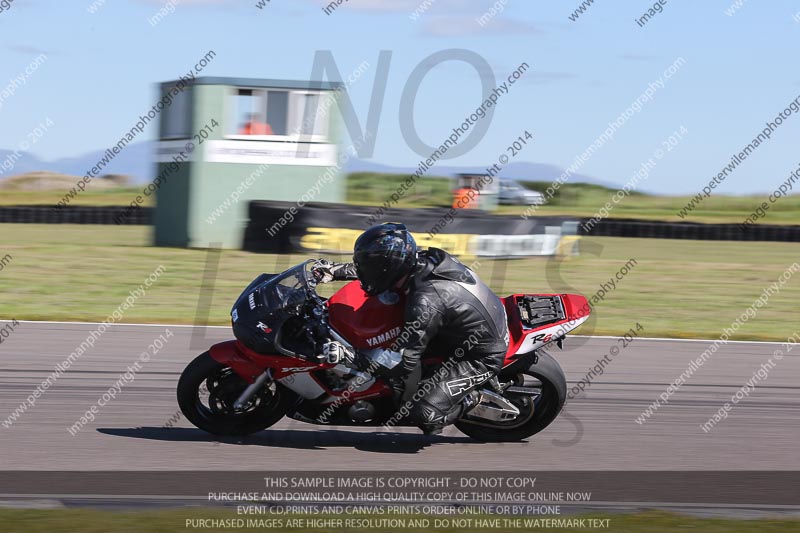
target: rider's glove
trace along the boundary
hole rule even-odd
[[[332,281],[336,278],[336,271],[341,269],[344,265],[335,263],[332,263],[326,259],[317,259],[311,267],[311,274],[318,283],[328,283]]]
[[[332,281],[337,281],[354,280],[358,279],[357,273],[353,263],[333,263],[323,259],[320,259],[311,265],[310,272],[317,283],[326,283]]]
[[[318,283],[327,283],[333,281],[335,268],[334,264],[324,259],[318,259],[311,267],[310,272]]]
[[[352,367],[354,363],[354,354],[344,345],[336,341],[329,341],[322,345],[322,356],[325,361],[331,364],[337,364],[341,363]]]

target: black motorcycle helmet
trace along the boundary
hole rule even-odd
[[[403,224],[397,223],[385,223],[368,228],[357,240],[354,247],[353,260],[362,289],[369,295],[377,295],[393,287],[404,277],[411,273],[416,264],[417,258],[417,247],[414,239]]]

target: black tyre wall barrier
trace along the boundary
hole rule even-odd
[[[748,241],[769,241],[800,242],[800,225],[748,225],[744,229],[738,224],[710,224],[683,222],[668,222],[631,219],[605,219],[599,222],[587,231],[584,225],[590,219],[584,219],[579,226],[579,235],[649,238],[715,240]]]
[[[0,208],[0,223],[62,224],[117,224],[118,219],[121,225],[150,225],[152,220],[152,208],[146,207],[126,211],[126,206],[84,206],[66,207],[57,209],[52,206],[9,206]]]
[[[462,210],[448,220],[449,208],[387,209],[376,218],[376,208],[371,206],[357,206],[341,204],[311,203],[298,209],[295,202],[252,201],[249,205],[249,222],[245,231],[243,249],[253,251],[274,253],[300,250],[299,240],[306,234],[307,228],[332,228],[358,230],[365,230],[372,225],[386,221],[405,223],[412,233],[422,236],[432,233],[437,234],[528,235],[545,234],[545,227],[561,227],[564,222],[577,221],[566,217],[538,217],[526,219],[515,215],[494,215],[472,210]]]
[[[264,252],[288,252],[293,250],[308,227],[326,227],[354,229],[366,229],[376,211],[376,207],[311,203],[298,210],[294,202],[252,201],[249,205],[249,222],[244,232],[243,249]],[[633,219],[603,219],[588,230],[583,226],[590,219],[582,219],[578,225],[578,235],[649,238],[712,240],[800,242],[800,225],[750,225],[743,230],[739,224],[708,224],[685,222],[668,222]],[[440,233],[471,233],[512,235],[541,234],[546,226],[561,226],[564,222],[576,220],[565,217],[531,217],[526,220],[519,216],[507,215],[492,215],[476,211],[462,210],[449,222],[442,220],[450,210],[446,208],[427,208],[423,209],[388,209],[381,213],[378,221],[403,221],[413,232],[426,234],[440,225]],[[148,225],[152,223],[153,208],[143,207],[131,211],[125,206],[79,206],[56,209],[52,206],[0,206],[0,223],[71,224],[103,224]]]

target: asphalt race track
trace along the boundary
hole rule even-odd
[[[570,402],[554,425],[525,443],[478,444],[451,427],[443,436],[429,439],[409,427],[388,432],[344,427],[319,427],[288,420],[251,437],[218,439],[189,425],[178,413],[174,390],[182,368],[209,345],[229,338],[228,327],[114,325],[8,428],[9,416],[57,366],[84,341],[97,324],[22,322],[0,347],[0,499],[19,505],[157,506],[208,503],[200,487],[259,485],[260,472],[291,471],[341,471],[358,472],[449,471],[536,472],[550,485],[597,488],[591,503],[570,505],[573,512],[601,507],[623,510],[653,506],[691,513],[748,517],[800,513],[797,485],[800,400],[797,383],[800,376],[800,347],[786,353],[728,417],[706,434],[701,428],[778,350],[788,349],[780,343],[733,342],[723,346],[646,424],[636,424],[636,418],[709,346],[709,342],[640,338],[623,348],[618,338],[571,337],[563,350],[550,350],[562,364],[572,388],[604,355],[618,351],[601,376],[585,392]],[[173,334],[163,348],[141,365],[134,378],[74,436],[67,430],[124,374],[168,327]],[[75,471],[94,472],[76,477]]]
[[[724,346],[644,425],[634,420],[708,345],[707,341],[638,339],[619,353],[583,395],[567,404],[566,412],[548,429],[524,443],[478,444],[452,428],[431,441],[412,428],[402,428],[389,433],[349,428],[319,427],[288,420],[252,437],[220,441],[179,419],[173,428],[163,428],[176,414],[175,386],[181,369],[201,350],[189,347],[193,330],[200,346],[229,338],[228,328],[169,327],[174,334],[163,349],[149,361],[110,403],[100,408],[95,420],[73,436],[67,431],[168,326],[115,325],[9,428],[0,426],[2,470],[383,470],[389,465],[396,470],[539,470],[800,470],[797,444],[800,440],[800,347],[787,354],[746,399],[736,406],[728,417],[706,434],[700,427],[783,345],[776,343],[730,343]],[[4,421],[48,374],[86,338],[95,325],[23,322],[0,348],[0,421]],[[552,351],[561,363],[572,386],[613,346],[621,346],[615,338],[576,338],[561,351]]]

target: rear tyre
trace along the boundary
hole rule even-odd
[[[266,384],[263,390],[257,392],[247,405],[240,409],[234,409],[234,403],[249,384],[229,367],[213,359],[208,351],[193,360],[183,372],[178,383],[177,394],[178,403],[184,416],[198,428],[215,435],[248,435],[272,426],[287,413],[285,394],[274,382]]]
[[[523,440],[543,430],[558,416],[566,400],[567,385],[563,371],[557,361],[543,350],[538,350],[539,361],[515,376],[505,376],[504,382],[513,378],[514,387],[522,387],[537,395],[525,395],[505,392],[504,397],[512,402],[520,411],[520,415],[514,420],[505,422],[476,421],[465,419],[460,420],[454,424],[463,433],[477,440],[485,442],[509,442]]]

